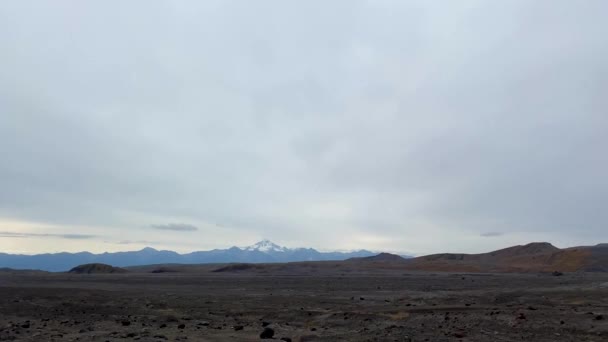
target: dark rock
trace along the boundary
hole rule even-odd
[[[165,328],[168,326],[164,323],[160,325],[159,328]]]
[[[170,315],[165,318],[166,323],[167,322],[178,322],[178,318],[174,316]]]
[[[239,331],[244,329],[244,326],[240,325],[237,325],[233,327],[235,331]]]
[[[272,328],[266,327],[260,335],[260,338],[263,339],[272,339],[275,333],[275,332]]]
[[[131,322],[126,320],[121,322],[122,326],[128,326],[132,323]]]
[[[262,327],[266,327],[272,323],[264,321],[262,323]]]
[[[184,329],[185,328],[185,324],[181,323],[183,324],[179,324],[178,327],[178,329]]]
[[[283,337],[279,340],[287,342],[292,342],[292,339],[288,337]]]
[[[559,271],[556,271],[552,272],[552,275],[555,276],[562,276],[563,274],[563,273]]]
[[[595,320],[603,320],[604,316],[603,318],[603,315],[597,315],[595,318]]]

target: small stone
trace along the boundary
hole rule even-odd
[[[268,327],[266,327],[260,335],[260,338],[263,339],[272,339],[275,333],[273,329]]]

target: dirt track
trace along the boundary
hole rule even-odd
[[[608,341],[608,274],[569,274],[559,277],[543,274],[502,274],[498,275],[406,273],[368,276],[285,276],[218,274],[166,274],[75,275],[61,274],[37,275],[0,274],[0,340],[49,341],[117,341],[122,340],[157,341],[258,341],[266,323],[275,331],[274,339],[289,338],[293,341],[585,341]]]

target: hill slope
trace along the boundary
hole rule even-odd
[[[542,242],[507,248],[487,253],[475,254],[452,254],[448,253],[423,256],[407,260],[406,268],[414,270],[466,272],[548,272],[556,270],[569,272],[580,271],[608,271],[608,248],[605,244],[560,249],[548,243]]]

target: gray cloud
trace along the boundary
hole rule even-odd
[[[244,245],[264,235],[294,246],[340,249],[404,250],[419,254],[452,250],[473,252],[544,239],[563,246],[608,240],[608,177],[608,134],[608,43],[605,1],[586,1],[584,7],[567,0],[474,1],[466,5],[436,1],[347,1],[323,2],[129,2],[117,10],[111,3],[81,3],[75,8],[53,2],[38,4],[35,11],[22,1],[0,3],[0,153],[0,218],[68,227],[95,226],[94,234],[116,240],[165,240],[194,249],[205,248],[187,244]],[[148,227],[149,222],[189,222],[200,229],[173,237]],[[484,232],[505,232],[500,239],[483,238]]]
[[[114,243],[123,245],[138,244],[150,244],[159,243],[146,240],[121,240],[119,241],[114,242],[110,241],[106,241],[106,243]]]
[[[194,226],[189,224],[177,223],[171,223],[169,224],[168,224],[151,225],[152,228],[159,230],[180,231],[187,232],[191,232],[196,231],[199,229],[198,228]]]
[[[480,236],[485,237],[496,237],[504,235],[504,233],[500,232],[483,232],[485,233],[481,233]]]
[[[39,233],[10,232],[4,231],[0,231],[0,237],[13,238],[30,238],[51,237],[76,240],[85,239],[92,239],[98,237],[94,235],[82,234],[75,234],[71,233],[63,234]]]

